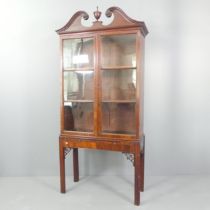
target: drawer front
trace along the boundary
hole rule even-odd
[[[136,143],[133,143],[129,141],[128,142],[122,141],[97,141],[73,139],[67,138],[69,139],[63,139],[62,142],[63,146],[67,148],[83,148],[94,149],[105,150],[116,151],[133,153],[134,151],[134,145],[136,145]]]

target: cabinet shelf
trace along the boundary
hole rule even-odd
[[[117,131],[113,130],[105,130],[101,133],[103,134],[107,135],[105,134],[110,134],[110,133],[114,135],[117,134],[124,134],[127,135],[125,134],[129,135],[133,135],[136,133],[122,130]]]
[[[85,100],[80,99],[76,100],[78,99],[72,100],[74,99],[70,100],[65,100],[64,103],[67,102],[67,103],[72,102],[85,103],[93,103],[93,100],[89,100],[83,99]]]
[[[125,70],[136,69],[136,66],[110,66],[106,67],[101,67],[101,70]]]
[[[134,103],[137,101],[135,100],[102,100],[102,103]]]
[[[83,67],[81,68],[66,68],[62,70],[64,71],[92,71],[95,69],[92,67]]]

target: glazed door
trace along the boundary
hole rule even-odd
[[[101,94],[99,100],[100,100],[101,134],[122,134],[135,135],[136,131],[136,74],[137,70],[136,63],[136,34],[122,34],[120,35],[104,35],[100,37],[100,74]]]
[[[63,129],[67,131],[86,132],[93,132],[94,130],[94,73],[94,38],[85,38],[76,38],[64,39],[62,44],[63,48],[63,103],[63,109],[62,113],[63,117]]]

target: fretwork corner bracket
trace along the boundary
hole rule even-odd
[[[73,148],[65,148],[64,150],[64,154],[65,158],[66,158],[68,154],[69,154],[72,149]]]
[[[133,165],[134,167],[134,154],[132,153],[122,153],[126,156],[127,160],[131,161],[131,162]]]

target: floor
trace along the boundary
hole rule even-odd
[[[72,177],[67,177],[67,190],[66,194],[59,193],[59,177],[53,177],[5,177],[0,178],[0,210],[119,210],[141,209],[144,210],[210,210],[210,176],[188,176],[154,177],[146,177],[145,193],[141,193],[141,206],[133,206],[133,177],[127,178],[119,176],[92,176],[90,177],[81,177],[80,183],[72,183]]]

